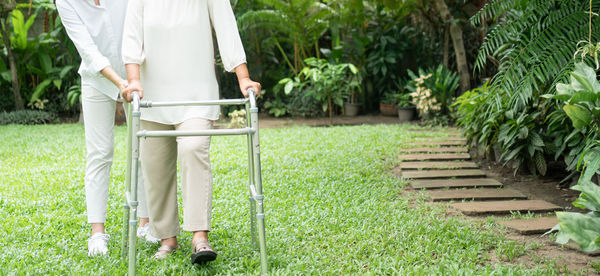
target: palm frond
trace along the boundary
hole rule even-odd
[[[521,110],[541,91],[553,90],[555,84],[567,77],[568,70],[574,61],[573,57],[579,41],[588,40],[589,0],[535,0],[531,1],[509,0],[497,0],[490,3],[471,19],[472,23],[480,24],[482,20],[495,19],[499,21],[491,29],[480,49],[474,65],[475,71],[481,70],[486,64],[487,60],[491,56],[500,61],[498,72],[491,81],[491,89],[505,91],[510,97],[510,105],[516,110]],[[592,37],[597,41],[600,37],[600,22],[592,21]],[[600,7],[600,0],[592,0],[592,8],[597,11]]]

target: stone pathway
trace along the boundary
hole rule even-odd
[[[545,213],[558,210],[562,208],[547,201],[528,199],[527,196],[516,190],[508,188],[503,188],[503,184],[494,179],[488,178],[485,173],[472,161],[466,145],[466,139],[460,135],[456,129],[445,130],[445,136],[427,137],[417,137],[414,142],[407,144],[407,148],[401,150],[399,157],[400,161],[401,177],[408,179],[413,189],[423,189],[432,201],[459,201],[461,202],[450,203],[450,207],[468,216],[494,215],[499,216],[508,215],[514,212],[533,213]],[[510,219],[499,221],[505,226],[525,235],[543,233],[550,229],[559,222],[554,216],[529,219]],[[425,131],[416,131],[421,134]]]

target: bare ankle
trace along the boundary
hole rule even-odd
[[[173,238],[162,239],[161,241],[161,245],[167,245],[172,247],[176,247],[178,244],[176,237],[171,237]]]
[[[192,243],[195,243],[202,240],[207,241],[208,241],[208,231],[197,231],[193,233]]]
[[[149,223],[149,218],[140,218],[139,221],[139,225],[140,227],[144,227],[145,225]]]
[[[100,233],[104,234],[105,233],[104,224],[105,223],[91,223],[91,235],[98,234],[96,233]]]

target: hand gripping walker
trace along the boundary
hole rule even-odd
[[[214,136],[237,135],[246,135],[248,142],[249,188],[251,237],[253,246],[260,248],[261,273],[266,276],[267,270],[267,262],[263,200],[261,176],[258,118],[258,110],[253,88],[247,91],[249,97],[244,99],[233,99],[198,101],[160,102],[141,101],[138,93],[134,91],[132,104],[128,107],[128,147],[126,183],[126,196],[124,206],[122,245],[122,253],[124,257],[128,257],[128,275],[136,275],[136,234],[137,220],[136,215],[138,202],[137,197],[138,168],[139,158],[139,138],[184,136]],[[140,108],[175,106],[199,106],[201,105],[244,105],[247,113],[247,127],[234,129],[216,129],[192,131],[152,131],[140,130]]]

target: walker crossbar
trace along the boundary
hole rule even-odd
[[[253,134],[257,130],[250,128],[240,128],[238,129],[218,129],[214,130],[192,131],[148,131],[142,130],[137,132],[137,136],[142,138],[153,137],[163,137],[186,136],[223,136],[240,135]]]
[[[195,101],[182,101],[164,102],[160,102],[144,101],[140,102],[140,107],[158,107],[181,106],[198,106],[221,105],[241,105],[249,102],[249,99],[225,99],[221,100],[217,100]]]
[[[266,275],[268,271],[266,247],[264,206],[263,207],[262,180],[261,175],[258,119],[258,110],[253,88],[247,91],[248,98],[242,99],[236,99],[201,101],[191,101],[159,102],[141,101],[138,93],[134,91],[132,104],[128,108],[128,152],[126,186],[124,209],[122,248],[123,256],[128,257],[128,275],[136,275],[136,232],[137,220],[136,216],[138,203],[137,198],[138,167],[139,157],[139,138],[166,137],[191,136],[212,136],[243,135],[247,136],[248,146],[248,155],[249,177],[248,190],[250,205],[250,227],[252,244],[260,250],[261,274]],[[140,108],[179,106],[204,106],[206,105],[245,105],[247,113],[247,127],[234,129],[215,129],[191,131],[152,131],[140,130],[140,119],[141,115]]]

